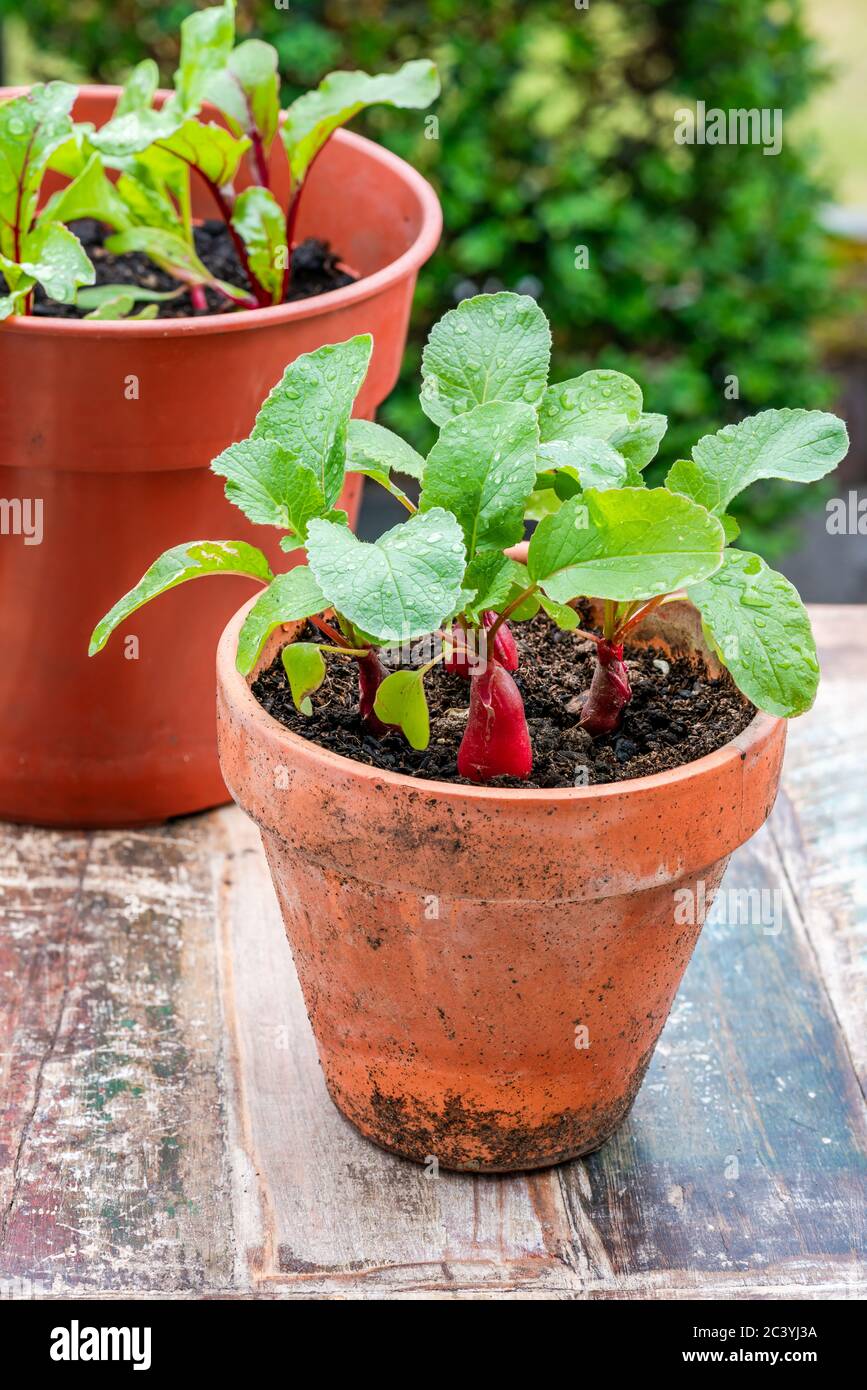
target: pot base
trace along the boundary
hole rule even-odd
[[[376,1113],[363,1113],[326,1078],[326,1087],[333,1104],[361,1135],[382,1149],[423,1166],[434,1160],[445,1171],[484,1173],[505,1173],[541,1170],[590,1155],[603,1147],[627,1118],[642,1083],[652,1051],[647,1052],[625,1095],[612,1104],[604,1115],[578,1110],[554,1116],[540,1126],[511,1126],[502,1123],[506,1112],[474,1112],[465,1107],[460,1096],[447,1097],[445,1113],[428,1115],[423,1123],[408,1120],[406,1100],[373,1094],[372,1103]]]

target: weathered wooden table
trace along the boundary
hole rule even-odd
[[[753,892],[752,925],[738,924],[737,893],[726,892],[727,920],[708,921],[634,1110],[620,1133],[595,1156],[546,1172],[508,1177],[426,1176],[424,1170],[368,1145],[337,1113],[326,1094],[256,830],[235,807],[135,833],[64,833],[3,826],[0,836],[0,991],[3,999],[0,1212],[0,1293],[266,1297],[627,1298],[863,1296],[864,1126],[859,1079],[865,1076],[862,980],[856,961],[856,932],[865,926],[867,627],[864,608],[825,607],[813,611],[825,677],[816,711],[791,726],[783,789],[769,825],[731,863],[724,889]]]

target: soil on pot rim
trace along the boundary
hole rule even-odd
[[[142,253],[115,255],[105,250],[104,242],[112,233],[98,222],[88,219],[70,223],[71,228],[80,239],[95,268],[97,284],[127,284],[161,292],[177,290],[181,284]],[[328,243],[314,238],[309,238],[294,248],[289,287],[284,302],[292,302],[324,294],[355,282],[357,277],[343,267],[338,254],[332,251]],[[241,289],[249,289],[249,281],[241,266],[228,229],[221,220],[205,221],[194,229],[195,248],[199,258],[215,276]],[[158,303],[158,318],[175,318],[238,312],[235,306],[215,291],[205,288],[207,309],[195,310],[186,287],[178,297]],[[49,299],[40,285],[34,291],[33,314],[39,317],[83,318],[88,311]],[[0,274],[0,293],[5,292],[5,282]],[[133,312],[144,306],[137,304]]]
[[[725,672],[717,679],[710,678],[698,658],[671,658],[658,648],[626,646],[625,658],[634,695],[618,732],[594,741],[579,725],[581,698],[589,687],[593,668],[593,644],[559,629],[541,613],[532,622],[512,625],[521,661],[514,676],[524,700],[533,751],[533,773],[527,781],[502,777],[489,784],[496,787],[549,789],[616,782],[673,769],[717,750],[743,731],[757,712]],[[457,774],[457,753],[467,720],[469,682],[435,666],[424,683],[431,715],[431,744],[422,752],[411,749],[399,733],[377,740],[365,733],[358,714],[356,664],[350,660],[327,656],[327,679],[313,697],[313,715],[307,718],[295,709],[279,653],[250,687],[260,705],[288,729],[328,750],[378,768],[423,779],[471,785]],[[308,623],[303,641],[321,641],[321,634]]]

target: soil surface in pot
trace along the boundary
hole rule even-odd
[[[160,292],[177,290],[180,283],[143,254],[133,253],[116,256],[105,250],[104,240],[112,234],[101,224],[89,219],[70,223],[71,228],[80,239],[95,268],[97,284],[128,284]],[[357,277],[342,267],[339,256],[326,242],[309,238],[296,247],[292,255],[292,272],[285,303],[324,294],[355,282]],[[249,289],[249,281],[241,266],[228,229],[222,221],[205,221],[193,230],[197,255],[215,276],[241,289]],[[158,304],[158,318],[176,318],[237,311],[226,299],[211,289],[206,288],[207,309],[196,311],[187,289],[173,299]],[[88,311],[52,300],[37,285],[34,295],[33,314],[44,317],[83,318]],[[5,282],[0,275],[0,293],[5,292]]]
[[[527,781],[501,777],[490,786],[547,789],[616,782],[668,770],[700,758],[728,743],[748,725],[756,712],[727,674],[711,680],[697,658],[672,659],[656,648],[626,647],[625,658],[634,695],[618,732],[594,741],[578,724],[582,694],[589,688],[593,667],[593,644],[557,628],[541,613],[533,621],[512,626],[520,656],[520,668],[514,675],[524,701],[533,750],[533,774]],[[468,682],[436,666],[425,679],[431,718],[430,746],[422,752],[411,749],[399,733],[377,740],[366,734],[358,717],[356,665],[352,660],[327,656],[327,677],[313,698],[313,715],[307,718],[295,709],[280,655],[252,684],[252,692],[262,708],[293,732],[335,753],[394,773],[468,785],[457,773],[457,753],[466,723],[469,699]],[[321,641],[321,634],[309,624],[303,641]]]

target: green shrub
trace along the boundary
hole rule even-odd
[[[798,0],[590,0],[586,11],[561,0],[486,0],[470,7],[462,0],[335,0],[325,4],[293,2],[290,10],[242,4],[239,29],[262,34],[279,47],[289,97],[336,64],[376,69],[417,56],[431,56],[440,64],[445,92],[438,105],[439,140],[425,139],[424,123],[374,111],[361,126],[431,176],[444,201],[445,242],[421,278],[404,378],[382,415],[423,449],[431,440],[410,384],[418,371],[419,347],[432,323],[463,294],[504,287],[537,293],[554,329],[556,375],[562,379],[592,366],[617,367],[641,381],[649,409],[670,415],[670,430],[656,468],[661,473],[700,433],[794,398],[808,407],[828,405],[833,393],[818,364],[812,326],[831,307],[831,279],[815,214],[824,194],[813,172],[813,151],[791,135],[792,118],[821,80]],[[27,15],[42,47],[55,47],[99,79],[115,81],[125,67],[147,52],[172,67],[169,36],[191,6],[92,0],[28,0]],[[674,112],[701,99],[714,108],[767,107],[784,110],[784,148],[769,158],[759,146],[682,146],[673,140]],[[771,482],[750,502],[744,544],[753,545],[761,528],[764,553],[778,553],[790,537],[788,524],[806,495]],[[726,399],[726,379],[738,377],[739,399]],[[587,246],[589,267],[576,269],[576,247]],[[0,14],[18,1],[0,0]]]

